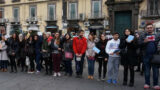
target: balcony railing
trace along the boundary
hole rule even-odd
[[[5,0],[0,0],[0,4],[4,4],[5,2]]]
[[[20,0],[12,0],[12,2],[20,2]]]
[[[89,19],[104,19],[105,18],[105,14],[103,13],[92,13],[91,15],[91,12],[88,16]]]
[[[80,19],[79,16],[71,17],[72,16],[67,16],[67,20],[79,20]]]
[[[159,17],[160,17],[160,10],[142,10],[140,13],[143,18],[149,18],[156,17],[154,18]]]
[[[8,22],[8,20],[4,18],[0,18],[0,23],[4,23]]]
[[[38,17],[31,17],[27,18],[26,22],[32,23],[30,22],[36,22],[34,23],[38,22]]]

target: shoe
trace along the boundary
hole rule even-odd
[[[152,88],[155,90],[160,90],[160,86],[157,85]]]
[[[151,87],[149,85],[145,84],[144,87],[144,89],[149,89]]]
[[[41,72],[37,70],[36,73],[37,74],[39,74]]]
[[[127,84],[127,82],[125,80],[123,83],[123,86],[126,86]]]
[[[53,76],[56,77],[57,76],[57,72],[56,74],[55,72]]]
[[[105,81],[105,78],[103,78],[100,80]]]
[[[98,78],[97,81],[101,81],[101,78]]]
[[[93,80],[94,79],[93,76],[90,76],[90,79]]]
[[[61,74],[59,71],[57,74],[60,78]]]
[[[89,74],[88,79],[91,79],[91,76]]]
[[[4,69],[1,69],[1,72],[4,72]]]
[[[135,84],[131,83],[130,82],[129,87],[133,87],[134,85]]]
[[[113,84],[117,84],[117,80],[113,80],[112,82]]]
[[[111,84],[112,82],[112,80],[110,79],[106,81],[108,82],[106,83]]]
[[[4,69],[4,72],[7,72],[7,69]]]

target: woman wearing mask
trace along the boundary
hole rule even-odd
[[[95,38],[94,34],[90,33],[88,37],[87,44],[86,56],[88,60],[88,79],[93,79],[94,72],[95,58],[95,53],[93,49],[95,46],[95,40],[94,42]]]
[[[63,46],[64,55],[65,59],[64,58],[65,66],[65,75],[73,76],[72,75],[72,67],[73,53],[73,41],[71,40],[71,36],[68,32],[64,37],[64,41]]]
[[[138,46],[138,45],[136,37],[134,35],[131,30],[127,29],[126,29],[124,33],[124,37],[121,38],[120,46],[119,46],[121,50],[121,54],[120,52],[121,58],[121,63],[124,67],[124,76],[123,85],[127,85],[128,77],[128,68],[130,71],[130,79],[129,86],[132,87],[134,86],[134,66],[138,65],[137,52],[136,53]],[[129,41],[128,42],[128,38],[129,36],[133,36],[134,38],[133,40]]]
[[[52,76],[61,76],[60,71],[61,55],[62,45],[61,44],[60,35],[58,32],[56,33],[55,34],[54,40],[53,38],[51,42],[52,58],[53,64],[54,75]]]
[[[96,57],[99,64],[98,70],[99,76],[99,77],[98,81],[103,80],[105,80],[106,77],[107,67],[108,54],[105,52],[105,48],[108,40],[106,38],[104,34],[101,34],[100,37],[99,41],[96,45],[96,46],[100,51],[101,52],[97,54]],[[102,66],[103,68],[103,78],[101,78],[102,70]]]
[[[10,60],[11,68],[11,73],[14,72],[16,73],[17,71],[16,58],[18,55],[17,56],[19,48],[18,43],[18,39],[16,34],[14,33],[10,39],[9,42],[9,52],[8,52]]]

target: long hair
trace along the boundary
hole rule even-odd
[[[60,33],[58,32],[57,32],[56,32],[54,37],[56,41],[56,44],[59,45],[60,45],[60,37]],[[59,35],[57,38],[56,35],[58,33]]]
[[[91,35],[93,39],[94,42],[95,39],[95,35],[92,33],[88,34]],[[91,41],[91,40],[90,39],[90,41]]]
[[[72,38],[70,33],[66,33],[64,36],[64,42],[66,42]],[[69,35],[69,39],[66,39],[66,36]]]

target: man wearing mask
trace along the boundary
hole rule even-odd
[[[157,50],[157,46],[159,39],[160,39],[158,35],[154,34],[154,28],[153,24],[150,24],[150,23],[146,25],[146,33],[144,33],[144,34],[140,36],[140,43],[143,47],[143,55],[144,53],[143,57],[144,56],[143,60],[144,66],[145,79],[145,83],[144,88],[146,89],[150,88],[150,72],[152,67],[153,75],[153,89],[158,90],[160,90],[160,86],[158,84],[159,68],[157,65],[150,64],[152,63],[150,61],[152,60],[153,56],[156,52]]]
[[[80,29],[78,37],[75,37],[73,40],[73,48],[75,55],[76,69],[77,78],[81,78],[82,77],[83,69],[84,60],[85,54],[87,47],[87,40],[84,36],[84,32],[85,31],[81,30]]]

